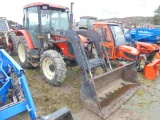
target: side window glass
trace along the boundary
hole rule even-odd
[[[111,42],[111,39],[109,33],[106,28],[102,28],[103,34],[103,36],[104,40],[103,38],[104,42]]]
[[[29,23],[29,27],[35,28],[33,27],[35,27],[39,24],[38,21],[38,8],[36,7],[30,7],[32,8],[28,8],[28,13]]]
[[[106,28],[96,28],[96,30],[100,36],[101,38],[102,36],[102,40],[105,42],[111,42],[111,39],[109,33]]]
[[[96,28],[96,30],[100,36],[101,38],[102,36],[102,28]]]

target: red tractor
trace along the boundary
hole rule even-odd
[[[140,84],[137,78],[137,74],[134,62],[128,65],[119,68],[114,70],[107,73],[107,65],[105,61],[110,64],[108,56],[106,51],[102,45],[100,37],[97,32],[92,30],[86,31],[78,31],[72,30],[73,17],[72,10],[72,3],[71,6],[71,13],[69,19],[68,12],[68,8],[61,6],[51,4],[41,3],[35,3],[24,6],[24,21],[23,23],[24,29],[16,31],[16,35],[20,37],[17,47],[18,55],[21,65],[22,66],[28,68],[36,67],[40,65],[44,75],[48,83],[52,85],[59,85],[63,82],[66,75],[66,64],[64,60],[67,60],[77,62],[81,71],[83,79],[81,93],[81,98],[86,108],[89,109],[100,116],[100,117],[105,119],[126,101],[140,88]],[[92,45],[97,50],[98,58],[92,58],[87,55],[92,55]],[[102,68],[102,73],[99,75],[95,75],[93,71],[97,68]],[[104,52],[106,57],[103,56]]]
[[[19,36],[19,40],[17,46],[17,52],[20,63],[22,67],[29,68],[34,68],[40,65],[41,68],[43,73],[46,78],[47,82],[52,85],[60,85],[64,80],[66,76],[66,70],[67,72],[65,60],[73,61],[77,61],[75,59],[75,55],[68,38],[67,39],[66,32],[67,30],[72,29],[73,16],[72,11],[72,4],[74,3],[71,3],[71,9],[70,20],[69,17],[69,9],[66,7],[58,5],[37,2],[30,4],[26,5],[23,9],[24,13],[23,24],[24,29],[23,29],[16,31],[16,36]],[[83,45],[85,45],[89,42],[87,40],[83,40]]]

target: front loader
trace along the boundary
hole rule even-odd
[[[109,56],[108,55],[104,49],[102,45],[101,39],[97,32],[91,30],[87,31],[77,31],[71,30],[67,32],[67,35],[70,39],[74,52],[76,56],[76,60],[81,70],[82,75],[83,77],[83,81],[81,91],[81,99],[83,103],[86,108],[100,116],[103,119],[107,118],[110,115],[130,98],[140,87],[141,86],[138,80],[137,73],[135,65],[135,63],[133,62],[127,65],[112,70],[111,66],[109,71],[107,65],[110,64],[109,58],[105,58]],[[78,35],[86,35],[84,36],[92,40],[93,44],[95,47],[98,57],[92,59],[88,59],[80,38]],[[98,69],[102,68],[103,73],[102,71],[99,75],[95,75],[93,71],[96,69],[100,70]]]
[[[13,117],[23,112],[28,111],[30,116],[30,119],[33,120],[73,120],[70,110],[66,107],[62,108],[57,111],[52,113],[52,114],[45,116],[38,116],[37,113],[33,98],[31,93],[26,79],[25,72],[18,64],[5,50],[1,49],[0,50],[0,118],[1,120],[5,120]]]

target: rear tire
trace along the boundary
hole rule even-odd
[[[20,63],[22,67],[27,68],[33,68],[32,63],[31,65],[31,61],[30,48],[29,50],[28,45],[24,36],[20,36],[18,41],[17,48],[17,52]]]
[[[66,76],[66,71],[67,71],[65,62],[64,62],[63,58],[57,51],[53,50],[48,50],[44,52],[41,57],[40,62],[41,69],[46,79],[46,82],[50,84],[51,85],[59,86],[60,85],[63,83]]]
[[[11,32],[9,35],[9,41],[12,45],[12,49],[11,47],[10,50],[11,55],[15,56],[16,54],[17,56],[17,47],[18,39],[16,38],[18,38],[14,32]]]

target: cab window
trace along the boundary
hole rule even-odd
[[[97,28],[96,30],[101,37],[104,42],[111,42],[111,37],[110,39],[109,33],[106,28],[104,28],[100,27],[102,28]]]

